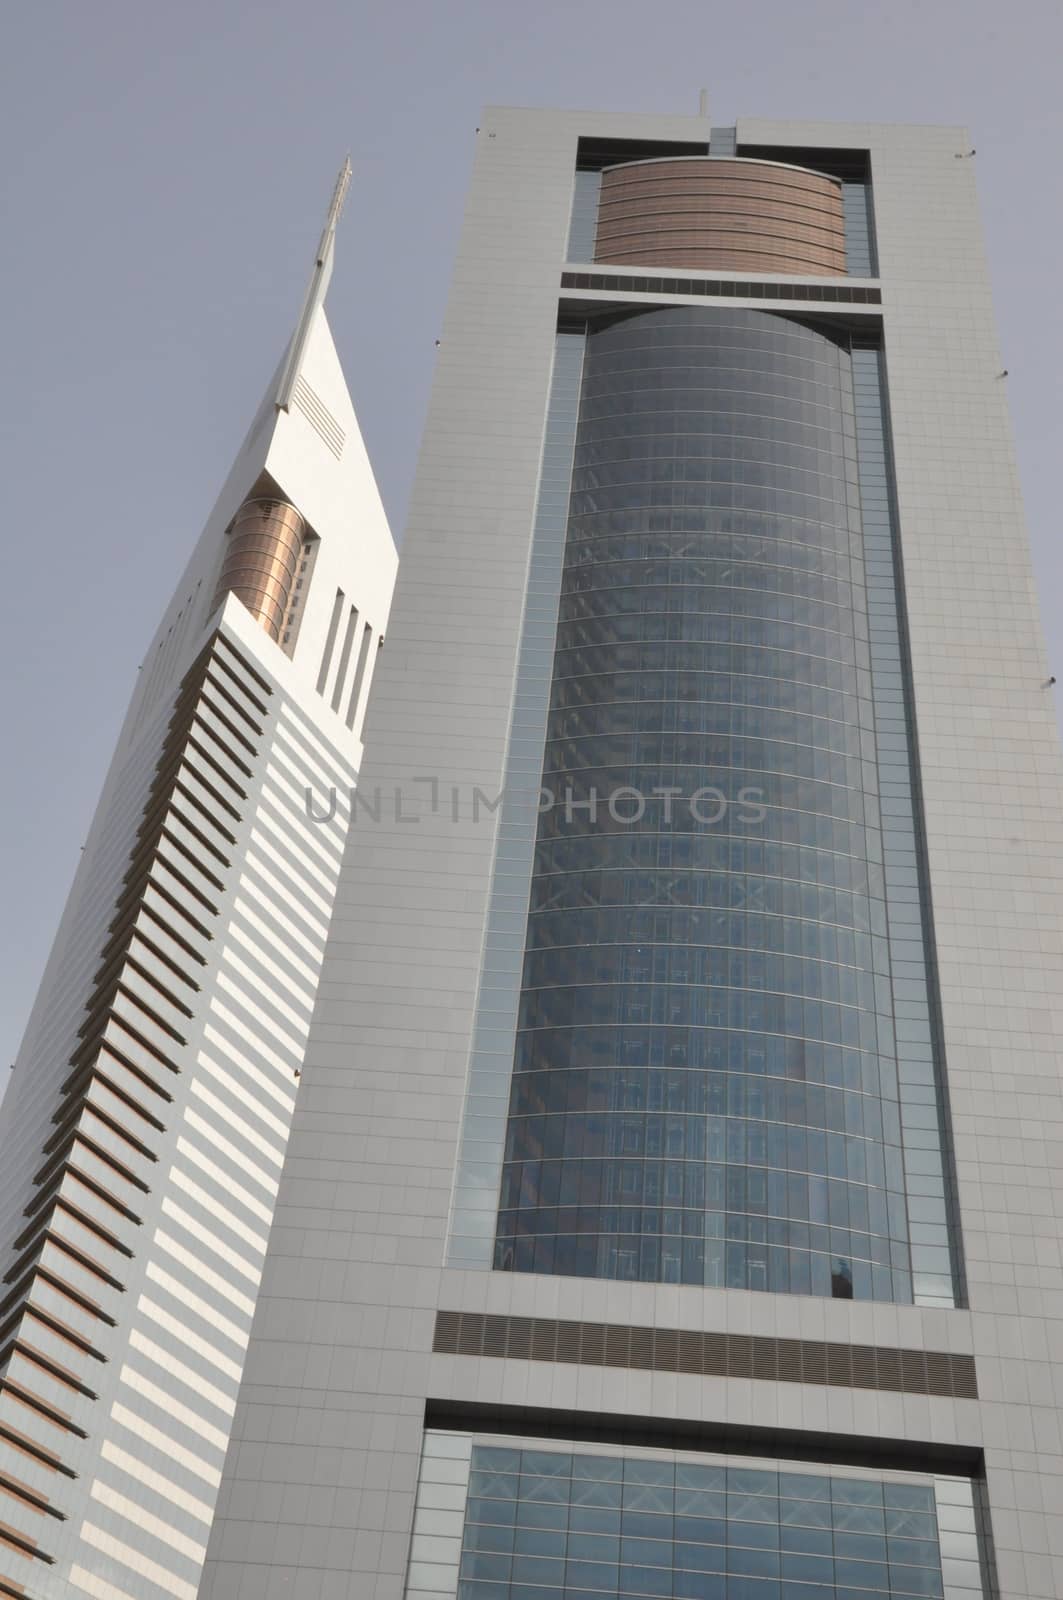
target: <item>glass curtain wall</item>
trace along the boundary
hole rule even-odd
[[[428,1430],[424,1438],[406,1588],[408,1600],[661,1600],[976,1600],[988,1590],[979,1524],[977,1483],[967,1477],[619,1447],[528,1440]]]
[[[757,311],[702,307],[632,314],[588,334],[495,1256],[495,1268],[906,1301],[912,1297],[895,1049],[872,949],[886,929],[851,371],[847,342],[810,324]]]

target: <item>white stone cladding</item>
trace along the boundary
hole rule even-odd
[[[315,311],[290,413],[276,410],[271,386],[145,659],[0,1117],[0,1477],[0,1592],[47,1600],[79,1595],[195,1600],[303,1058],[360,756],[365,704],[387,618],[397,558],[323,310]],[[233,593],[214,603],[229,521],[245,497],[264,482],[296,507],[317,536],[316,561],[299,586],[303,620],[291,651],[275,642]],[[365,652],[334,649],[323,687],[318,686],[336,592]],[[120,973],[98,1050],[86,1010],[110,970]],[[70,1064],[86,1026],[92,1048],[75,1075]],[[29,1237],[48,1218],[44,1242]]]

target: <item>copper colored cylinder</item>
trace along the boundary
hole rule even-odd
[[[275,641],[279,640],[303,545],[304,521],[299,512],[285,501],[273,498],[254,498],[245,502],[237,513],[230,530],[227,549],[214,600],[215,607],[231,592],[238,598]]]
[[[826,175],[786,165],[756,160],[693,157],[638,161],[609,168],[603,171],[595,259],[603,263],[820,276],[844,275],[846,271],[844,220],[840,182]]]

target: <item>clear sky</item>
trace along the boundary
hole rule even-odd
[[[7,953],[0,969],[0,1089],[20,1038],[142,655],[294,322],[336,170],[347,149],[355,167],[329,300],[329,315],[389,515],[400,538],[480,111],[485,102],[692,114],[706,85],[714,124],[742,115],[969,124],[972,136],[1042,608],[1054,661],[1063,664],[1063,561],[1058,530],[1060,314],[1063,8],[1051,0],[654,0],[439,0],[90,0],[5,6],[0,74],[3,351],[4,656],[6,678],[2,847]]]

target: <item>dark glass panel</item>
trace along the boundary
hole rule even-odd
[[[861,526],[857,506],[851,358],[846,346],[814,328],[770,314],[708,307],[660,310],[627,317],[588,335],[543,775],[544,805],[539,819],[495,1261],[499,1269],[751,1288],[849,1298],[911,1296],[890,998],[876,982],[886,932]]]

